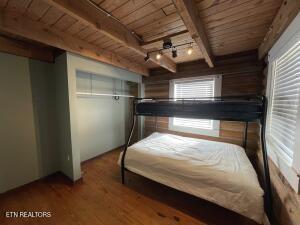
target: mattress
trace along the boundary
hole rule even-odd
[[[199,139],[183,137],[175,135],[158,133],[153,133],[152,135],[134,144],[128,148],[125,159],[125,166],[128,170],[173,188],[193,195],[209,201],[231,210],[247,217],[261,224],[264,212],[263,207],[263,195],[264,193],[259,184],[256,173],[242,147],[236,145]],[[119,166],[121,158],[122,152],[119,159]]]

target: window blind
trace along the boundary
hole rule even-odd
[[[268,134],[275,149],[277,151],[285,156],[291,163],[293,158],[293,151],[295,143],[296,133],[296,126],[298,114],[300,95],[300,41],[279,58],[273,62],[273,75],[272,96],[271,105]]]
[[[215,83],[215,79],[213,78],[207,78],[205,79],[201,79],[185,81],[176,81],[174,84],[174,98],[187,98],[194,99],[206,97],[214,97]],[[178,118],[174,118],[173,123],[173,125],[178,126],[194,128],[201,129],[208,129],[212,130],[213,128],[213,120],[201,119],[192,119]]]

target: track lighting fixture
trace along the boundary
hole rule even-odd
[[[193,51],[191,43],[189,47],[188,46],[187,54],[190,55],[191,55]]]
[[[151,52],[152,53],[156,53],[156,60],[160,60],[162,58],[163,52],[164,51],[170,52],[171,49],[172,57],[175,58],[178,56],[177,47],[182,46],[190,45],[189,46],[187,50],[187,54],[190,55],[191,55],[193,51],[192,42],[188,43],[185,43],[176,45],[172,45],[170,39],[166,39],[168,40],[164,40],[163,47],[163,48],[147,52],[146,58],[145,56],[144,59],[146,62],[149,61]]]
[[[145,56],[144,61],[146,61],[147,62],[150,58],[149,53],[147,53],[146,58]]]
[[[172,57],[175,58],[177,57],[177,50],[174,46],[172,49]]]

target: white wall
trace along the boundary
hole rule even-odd
[[[128,119],[128,113],[129,103],[127,99],[121,97],[118,101],[109,96],[88,96],[78,95],[77,100],[77,119],[79,139],[80,149],[80,157],[82,162],[125,144],[125,134],[126,132],[125,125]],[[90,93],[92,87],[94,93],[107,93],[111,94],[115,84],[118,88],[118,93],[129,94],[128,92],[129,88],[125,81],[116,80],[106,77],[94,75],[78,71],[77,74],[77,92]]]
[[[76,180],[81,177],[80,158],[80,139],[78,126],[83,127],[87,125],[92,126],[91,120],[87,124],[77,123],[77,104],[90,104],[90,102],[77,101],[76,90],[76,74],[78,70],[140,83],[142,76],[115,67],[71,54],[64,54],[56,58],[55,65],[12,55],[0,53],[0,102],[1,106],[0,113],[0,193],[30,182],[57,171],[61,171],[71,179]],[[103,149],[107,149],[124,141],[121,131],[119,138],[103,136]],[[101,130],[113,129],[121,123],[104,124],[106,120],[102,120],[99,128],[95,129],[93,135]],[[113,112],[117,112],[120,106],[125,103],[120,102],[118,106],[104,101],[100,103],[110,107]],[[109,113],[96,108],[102,117],[113,118]],[[83,118],[87,117],[88,110],[79,111],[79,116]],[[122,120],[123,113],[118,119]],[[93,149],[93,145],[88,148]]]
[[[0,102],[1,106],[0,113],[0,193],[19,186],[32,181],[39,177],[39,172],[38,151],[35,133],[33,109],[31,86],[29,68],[29,62],[28,58],[14,56],[8,54],[0,53]]]
[[[72,152],[73,147],[71,137],[70,111],[69,92],[69,82],[67,63],[67,54],[63,54],[58,57],[55,60],[54,70],[56,95],[55,94],[56,100],[55,98],[56,103],[57,111],[56,109],[57,124],[58,146],[59,155],[58,155],[60,167],[60,171],[62,172],[72,180],[73,180],[74,176],[74,171],[73,164],[74,156]]]
[[[53,173],[57,171],[61,171],[73,180],[73,174],[71,136],[68,86],[67,65],[66,54],[62,55],[56,59],[55,64],[33,60],[8,54],[0,53],[0,102],[1,106],[0,115],[0,193],[9,190]]]
[[[142,83],[142,76],[138,74],[127,71],[110,65],[85,58],[71,53],[67,53],[67,60],[68,82],[69,99],[70,113],[71,141],[72,151],[73,176],[73,180],[77,180],[81,178],[81,162],[80,149],[81,145],[80,141],[79,128],[80,124],[78,122],[78,99],[76,93],[76,75],[78,71],[98,75],[125,80],[138,83]]]
[[[39,177],[43,177],[53,173],[60,170],[59,157],[58,141],[57,128],[58,130],[56,111],[57,113],[56,100],[56,87],[54,71],[54,64],[30,59],[29,62],[32,95],[33,103],[33,107],[35,122],[35,129],[36,133],[38,154],[39,168]]]

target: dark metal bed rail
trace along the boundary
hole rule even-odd
[[[124,149],[121,160],[121,167],[122,183],[125,184],[125,159],[126,153],[131,141],[137,118],[137,116],[170,117],[195,118],[204,119],[235,121],[240,121],[245,122],[244,136],[243,143],[243,147],[246,148],[247,144],[247,140],[248,122],[259,122],[261,126],[260,131],[261,145],[263,157],[264,177],[264,192],[265,190],[264,201],[265,211],[268,217],[271,218],[272,208],[272,199],[270,177],[269,172],[268,159],[265,136],[267,109],[267,100],[265,96],[228,96],[226,97],[200,98],[191,99],[157,98],[135,98],[133,101],[133,114],[132,125],[129,136]],[[157,126],[157,119],[154,125]]]

